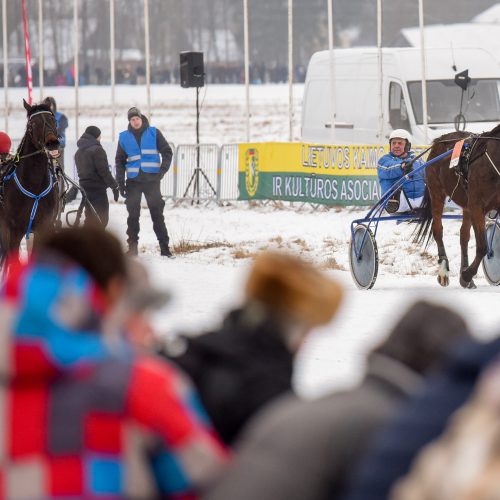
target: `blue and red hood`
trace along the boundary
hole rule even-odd
[[[100,333],[105,309],[105,302],[101,290],[84,270],[72,263],[54,255],[40,254],[33,256],[27,263],[11,262],[5,282],[0,291],[0,375],[14,380],[33,381],[54,377],[70,371],[85,370],[109,355],[109,349]]]

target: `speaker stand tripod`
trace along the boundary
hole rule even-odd
[[[209,179],[203,170],[200,166],[200,153],[199,130],[199,118],[200,114],[199,107],[199,95],[200,87],[196,87],[196,166],[194,171],[189,181],[183,196],[185,199],[187,195],[192,184],[193,184],[193,199],[192,204],[196,198],[198,205],[200,201],[200,175],[202,175],[214,195],[216,195],[216,191]]]

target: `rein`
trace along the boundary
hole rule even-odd
[[[13,178],[19,190],[26,196],[34,200],[33,206],[30,215],[27,229],[25,235],[26,239],[28,240],[38,208],[40,200],[49,194],[53,189],[55,181],[55,175],[53,169],[52,158],[45,146],[32,152],[23,155],[19,155],[26,143],[26,139],[29,135],[33,144],[33,126],[30,121],[34,116],[42,114],[49,114],[53,116],[51,111],[42,110],[31,114],[28,118],[28,125],[24,136],[17,149],[15,156],[11,161],[14,166],[13,171],[4,177],[3,182],[7,181]],[[46,155],[48,162],[49,184],[41,193],[35,194],[28,190],[21,184],[16,171],[18,165],[21,160],[44,153]],[[43,133],[47,125],[46,120],[43,120]],[[55,134],[57,138],[56,130]]]

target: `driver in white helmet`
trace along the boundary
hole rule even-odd
[[[412,139],[410,134],[407,130],[401,129],[396,129],[391,132],[389,138],[390,152],[379,159],[377,167],[378,178],[381,187],[382,195],[388,191],[398,180],[407,174],[407,179],[404,183],[401,190],[396,191],[387,202],[386,209],[389,213],[398,213],[410,211],[421,206],[425,189],[425,178],[424,171],[414,172],[417,168],[421,166],[422,162],[418,160],[411,162],[415,157],[415,153],[411,149],[411,143]]]

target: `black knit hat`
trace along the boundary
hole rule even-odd
[[[127,116],[129,122],[132,117],[136,116],[140,118],[142,118],[141,111],[136,107],[131,107],[128,111]]]
[[[90,135],[97,139],[97,138],[101,136],[101,130],[96,126],[91,126],[93,125],[86,127],[85,133],[86,133]]]

